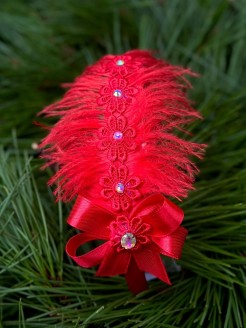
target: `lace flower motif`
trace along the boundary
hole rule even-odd
[[[123,77],[129,74],[135,70],[136,71],[142,64],[141,62],[134,60],[133,61],[131,56],[127,56],[121,55],[123,56],[114,56],[105,66],[105,70],[113,75],[118,75]]]
[[[122,165],[117,168],[116,166],[111,166],[110,171],[110,175],[107,177],[102,177],[99,183],[103,188],[101,192],[102,197],[106,199],[111,199],[112,203],[112,208],[116,211],[123,210],[127,210],[131,206],[131,202],[141,196],[140,192],[136,189],[141,185],[141,181],[138,177],[132,176],[134,177],[128,177],[128,170],[126,166]]]
[[[150,242],[150,238],[149,238],[148,234],[151,229],[151,226],[143,221],[140,217],[127,218],[126,216],[118,216],[115,221],[111,222],[110,226],[109,226],[111,237],[110,239],[112,246],[115,246],[118,252],[122,251],[125,249],[129,249],[136,250],[140,247]],[[128,235],[128,241],[123,239],[123,237]],[[132,243],[128,244],[132,240],[129,238],[134,238]],[[125,247],[124,245],[125,242]]]
[[[127,80],[123,79],[120,79],[114,78],[109,81],[109,85],[107,86],[102,87],[100,91],[101,96],[98,100],[98,105],[107,107],[106,108],[106,109],[113,113],[115,112],[119,113],[123,113],[125,110],[127,105],[131,104],[133,100],[133,96],[138,93],[138,89],[134,87],[130,86],[127,85]]]
[[[127,150],[135,150],[136,146],[132,139],[136,134],[134,129],[127,127],[127,121],[125,117],[121,116],[116,117],[110,116],[108,120],[107,125],[99,129],[98,134],[99,139],[98,148],[101,150],[108,150],[108,159],[111,161],[119,160],[123,162],[127,157]]]

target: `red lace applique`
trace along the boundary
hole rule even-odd
[[[133,139],[136,134],[134,129],[127,126],[127,120],[123,113],[133,101],[134,97],[139,91],[138,87],[129,86],[127,80],[121,77],[128,74],[128,69],[136,68],[139,63],[132,61],[130,56],[114,56],[106,59],[103,65],[105,72],[110,72],[113,77],[109,78],[108,85],[101,88],[98,104],[113,113],[104,124],[98,131],[98,148],[107,152],[107,157],[111,163],[116,161],[125,162],[127,159],[127,152],[136,149],[136,145]],[[103,187],[101,194],[103,197],[112,201],[112,208],[117,211],[122,210],[127,210],[131,205],[131,201],[139,197],[140,193],[136,188],[140,185],[141,181],[136,177],[128,177],[128,170],[126,166],[122,165],[118,167],[118,163],[110,168],[110,177],[102,177],[99,184]]]
[[[133,100],[132,98],[136,93],[137,95],[138,90],[137,88],[130,86],[128,86],[127,80],[123,79],[120,79],[114,78],[109,81],[109,85],[107,86],[102,87],[100,91],[101,96],[98,100],[98,105],[102,106],[106,106],[106,108],[111,112],[115,112],[122,113],[126,110],[126,105],[130,104]]]
[[[128,170],[126,166],[122,165],[117,168],[116,166],[111,166],[110,171],[110,175],[107,177],[102,177],[100,180],[100,184],[103,188],[101,194],[104,198],[112,200],[112,208],[117,211],[122,210],[127,210],[131,205],[131,201],[136,199],[141,196],[140,192],[136,188],[140,186],[141,182],[139,178],[134,176],[129,178],[128,174]]]
[[[123,56],[116,56],[111,59],[108,61],[107,62],[104,67],[106,72],[110,72],[113,75],[118,75],[123,77],[126,76],[132,72],[137,70],[138,68],[142,66],[142,63],[138,61],[134,60],[132,60],[132,58],[133,57],[125,55],[127,56],[121,55]]]
[[[148,235],[152,227],[148,224],[143,222],[143,220],[139,217],[128,218],[125,216],[118,216],[115,221],[111,222],[110,227],[109,225],[111,236],[110,240],[112,245],[113,246],[117,247],[117,251],[119,252],[127,248],[128,249],[136,250],[140,247],[150,242],[150,239]],[[132,239],[133,243],[126,245],[126,247],[122,246],[124,240],[122,240],[127,234],[130,238],[132,234]],[[125,242],[128,243],[132,241],[130,240]],[[134,241],[135,238],[135,243]]]
[[[98,133],[99,141],[98,145],[99,149],[104,150],[108,149],[108,159],[111,161],[119,160],[123,162],[127,157],[127,150],[133,150],[136,148],[136,144],[132,140],[135,135],[135,129],[127,127],[127,119],[123,116],[117,116],[119,117],[110,116],[106,126],[99,129]]]

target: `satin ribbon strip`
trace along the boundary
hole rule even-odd
[[[136,235],[139,234],[139,240],[147,240],[139,245],[137,236],[136,247],[129,249],[125,249],[113,242],[115,239],[110,228],[110,224],[116,220],[119,216],[97,205],[81,196],[79,196],[68,219],[68,223],[75,228],[84,231],[69,240],[66,247],[67,254],[78,264],[83,267],[88,268],[99,264],[97,276],[112,276],[121,274],[125,275],[130,290],[135,294],[147,288],[147,284],[144,275],[144,271],[152,274],[166,283],[171,284],[165,268],[160,256],[160,254],[176,259],[180,258],[184,242],[188,231],[180,225],[183,219],[183,211],[173,203],[160,194],[154,194],[142,200],[132,211],[127,218],[131,222],[135,222],[137,217],[137,222],[141,222],[143,227],[150,226],[149,230],[141,235],[141,231],[145,231],[138,226],[135,231],[129,231],[127,227],[125,233],[130,232]],[[87,253],[82,255],[77,255],[77,251],[79,247],[92,240],[105,240],[103,244]],[[122,227],[119,228],[122,234]]]

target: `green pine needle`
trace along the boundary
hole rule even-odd
[[[245,306],[246,302],[246,201],[246,129],[246,75],[246,10],[245,1],[214,0],[169,0],[165,1],[153,0],[83,0],[42,1],[38,0],[2,0],[0,6],[0,121],[1,125],[0,140],[2,145],[0,152],[0,327],[57,328],[69,327],[137,328],[142,327],[159,328],[244,328],[246,324]],[[56,203],[51,191],[46,184],[53,171],[40,171],[41,162],[34,146],[46,133],[32,123],[44,120],[35,116],[46,105],[61,97],[64,91],[60,87],[61,83],[72,81],[85,67],[107,53],[120,53],[133,48],[154,49],[159,57],[164,58],[174,64],[190,67],[202,76],[192,81],[194,88],[189,95],[204,117],[203,121],[198,122],[191,127],[194,141],[208,144],[205,160],[198,164],[201,170],[195,189],[181,205],[185,212],[184,226],[190,231],[179,263],[182,271],[169,274],[174,285],[170,287],[157,280],[151,281],[149,289],[135,297],[128,290],[123,277],[99,278],[94,276],[95,270],[82,269],[73,263],[64,252],[65,244],[73,232],[65,222],[72,204],[67,205]]]

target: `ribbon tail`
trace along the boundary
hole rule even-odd
[[[87,242],[88,242],[95,239],[95,237],[89,236],[84,233],[81,233],[70,238],[66,245],[66,251],[67,253],[76,263],[82,267],[89,268],[93,266],[97,265],[101,262],[107,251],[108,247],[108,242],[105,243],[87,253],[83,255],[78,256],[76,255],[78,248]]]
[[[147,284],[144,271],[141,271],[135,261],[133,257],[132,257],[129,265],[128,270],[125,275],[126,280],[130,291],[134,294],[136,295],[141,292],[147,289],[148,289],[148,284]]]
[[[127,272],[131,257],[130,253],[126,251],[117,252],[114,248],[109,246],[107,253],[106,253],[96,274],[98,276],[113,276],[117,275],[124,274]]]
[[[150,246],[149,248],[143,251],[134,253],[134,258],[140,270],[147,272],[152,274],[164,282],[170,285],[171,285],[169,278],[163,263],[158,252],[160,251],[156,247]]]

